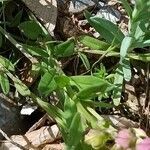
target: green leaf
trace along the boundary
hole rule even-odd
[[[107,50],[110,45],[110,44],[107,43],[99,40],[95,38],[85,35],[79,37],[79,42],[80,42],[86,46],[94,50],[105,50],[103,51]]]
[[[103,94],[110,91],[115,87],[106,81],[102,81],[104,82],[101,82],[95,85],[91,85],[90,87],[84,89],[77,93],[76,97],[81,100],[86,100],[96,97],[101,94]]]
[[[30,91],[26,85],[22,83],[19,79],[15,78],[13,78],[15,88],[16,88],[19,93],[23,96],[29,96],[30,95]]]
[[[90,70],[90,63],[86,55],[82,53],[79,52],[79,54],[78,52],[79,56],[81,59],[84,65],[87,70]]]
[[[108,122],[108,120],[106,120],[100,115],[96,112],[96,110],[91,107],[87,107],[87,109],[97,120],[98,121],[102,123],[98,124],[99,128],[100,126],[102,130],[105,126],[105,130],[107,125],[108,128],[109,127]]]
[[[84,89],[92,86],[93,85],[99,85],[99,83],[103,83],[105,81],[97,77],[88,75],[84,75],[86,76],[74,76],[70,77],[71,81],[70,79],[71,82],[69,83],[73,86],[77,86],[79,89]]]
[[[42,30],[38,24],[34,21],[26,21],[22,23],[19,25],[19,28],[24,35],[28,38],[34,40],[36,40],[39,36],[40,35],[42,34]]]
[[[149,11],[143,10],[145,11],[141,11],[141,14],[140,12],[136,18],[134,18],[134,22],[143,21],[148,22],[150,17],[150,9]],[[149,5],[149,7],[150,7],[150,6]]]
[[[120,58],[120,63],[122,66],[123,70],[124,78],[126,81],[130,81],[131,77],[131,71],[129,59],[126,58],[127,54],[127,53],[130,49],[133,41],[133,38],[131,37],[125,37],[122,42],[120,52],[121,60]]]
[[[120,103],[121,96],[123,83],[123,70],[121,65],[119,65],[119,66],[116,70],[116,72],[114,78],[114,84],[116,87],[115,89],[114,87],[113,96],[113,102],[115,106],[118,106]]]
[[[137,42],[134,46],[134,48],[142,48],[150,46],[150,40],[146,40],[142,42]]]
[[[100,68],[96,70],[96,73],[95,71],[94,76],[101,78],[101,79],[105,79],[108,74],[104,65],[101,63],[100,66]]]
[[[71,124],[71,122],[73,118],[77,111],[77,109],[76,105],[74,101],[68,97],[65,98],[64,107],[64,113],[63,117],[64,117],[67,123],[67,128],[69,128]]]
[[[14,66],[9,60],[4,57],[0,56],[0,62],[3,66],[9,70],[14,71]]]
[[[31,54],[35,56],[45,57],[49,57],[48,53],[43,49],[36,46],[32,46],[24,44],[23,43],[23,47]]]
[[[5,65],[4,67],[1,63],[0,65],[0,69],[1,67],[5,73],[6,75],[7,73],[7,75],[14,83],[14,85],[19,93],[23,96],[29,96],[30,95],[30,91],[26,85],[22,83],[22,81],[17,78],[6,68],[5,69]]]
[[[123,40],[121,44],[120,52],[120,56],[123,58],[125,58],[129,49],[130,49],[132,44],[133,38],[128,36],[126,36]]]
[[[71,82],[69,83],[73,86],[77,86],[80,91],[77,93],[76,97],[82,100],[86,100],[97,96],[100,94],[104,94],[104,93],[109,91],[113,89],[113,85],[112,85],[108,82],[105,80],[101,79],[97,77],[91,76],[72,76],[71,78],[70,76]]]
[[[58,57],[66,57],[70,56],[74,54],[75,43],[74,38],[71,38],[66,41],[62,43],[55,46],[55,55]]]
[[[54,79],[55,73],[51,72],[46,72],[42,77],[39,83],[38,88],[39,92],[42,94],[47,95],[51,93],[51,92],[57,88],[57,85]]]
[[[95,29],[96,31],[100,33],[100,34],[104,39],[110,43],[112,43],[112,42],[117,45],[119,44],[120,45],[124,37],[124,35],[121,31],[117,26],[118,25],[116,25],[109,21],[105,19],[97,17],[92,17],[90,13],[86,11],[85,14],[86,19],[87,19],[91,26],[92,25]]]
[[[55,76],[54,79],[58,87],[60,88],[67,87],[65,86],[69,85],[70,80],[69,77],[62,75],[60,76]]]
[[[6,74],[1,72],[0,75],[0,83],[2,90],[4,94],[8,94],[8,93],[10,89],[9,80]]]
[[[78,144],[79,144],[80,140],[84,139],[83,138],[83,134],[84,128],[83,130],[82,124],[81,117],[79,113],[76,113],[75,116],[74,116],[69,129],[68,140],[67,144],[66,142],[67,150],[74,150],[76,149]]]
[[[122,1],[121,2],[123,5],[129,17],[132,18],[132,9],[130,5],[127,0],[120,0],[118,1]]]
[[[86,121],[85,120],[89,123],[92,128],[97,128],[98,127],[97,120],[98,122],[97,118],[94,117],[96,116],[94,116],[88,111],[86,106],[81,104],[81,103],[79,100],[76,104],[78,112],[80,113],[82,117],[82,121]],[[85,128],[89,127],[85,125],[87,124],[83,124]]]
[[[146,31],[147,33],[149,29],[148,28],[149,24],[144,22],[145,21],[141,21],[135,24],[137,25],[134,25],[134,29],[132,29],[132,33],[135,39],[138,40],[145,37]]]
[[[63,113],[63,111],[57,107],[52,105],[52,104],[49,103],[44,101],[32,93],[31,93],[30,97],[36,102],[40,105],[38,106],[41,106],[47,113],[50,117],[53,117],[61,128],[65,128],[66,124],[65,126],[65,122],[62,117]]]
[[[124,77],[124,78],[126,81],[130,81],[132,76],[131,71],[130,62],[129,58],[125,58],[122,62],[121,66],[122,64],[122,66]]]

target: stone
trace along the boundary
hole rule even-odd
[[[24,135],[14,135],[10,137],[11,140],[21,146],[29,150],[41,149],[40,147],[46,144],[48,144],[52,143],[56,140],[60,139],[60,131],[57,125],[55,124],[51,126],[44,126],[37,130],[35,130],[31,132],[29,132]],[[10,149],[11,150],[22,150],[16,145],[15,145],[8,141],[6,141],[1,144],[0,149],[6,150]]]
[[[102,3],[100,3],[101,7],[95,16],[96,17],[104,18],[114,23],[115,24],[117,24],[118,20],[119,22],[121,18],[121,15],[119,11],[106,4]]]
[[[40,21],[43,22],[45,27],[51,35],[53,35],[53,31],[55,27],[57,18],[57,1],[55,0],[23,0],[23,1],[27,7],[31,10]]]
[[[86,9],[87,9],[96,5],[96,3],[92,0],[75,0],[77,1],[73,0],[70,2],[69,11],[71,13],[80,13]]]
[[[41,150],[65,150],[65,144],[63,143],[59,143],[61,144],[48,144]]]
[[[13,100],[12,102],[8,97],[1,93],[0,94],[0,127],[8,136],[14,134],[16,134],[20,132],[21,122],[21,118],[18,116],[20,116],[19,112],[20,112],[19,108],[13,104]],[[3,139],[4,138],[0,133],[0,139]]]

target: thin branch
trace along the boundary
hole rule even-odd
[[[149,102],[149,82],[150,74],[149,76],[150,72],[150,63],[148,61],[147,68],[147,74],[146,72],[147,76],[146,74],[147,78],[147,82],[146,89],[145,95],[146,93],[145,104],[144,108],[145,110]]]
[[[14,145],[18,147],[23,150],[28,150],[28,149],[17,143],[10,139],[6,133],[0,128],[0,132],[3,136],[4,138],[5,136],[5,139]]]

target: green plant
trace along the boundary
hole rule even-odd
[[[89,128],[94,128],[98,131],[100,130],[99,134],[97,135],[100,142],[96,143],[101,147],[105,146],[105,144],[111,137],[109,134],[109,130],[114,130],[109,123],[99,116],[95,110],[94,111],[95,107],[107,107],[111,108],[114,105],[101,102],[97,102],[93,100],[99,96],[106,93],[110,91],[114,88],[113,84],[108,81],[97,76],[84,75],[72,76],[67,76],[63,71],[58,60],[65,57],[68,57],[79,54],[87,70],[90,69],[88,58],[83,53],[79,53],[75,50],[76,46],[76,38],[71,38],[64,42],[54,41],[51,40],[52,38],[48,36],[43,27],[39,26],[39,22],[30,16],[24,19],[23,16],[25,12],[21,9],[11,20],[6,23],[6,20],[3,20],[5,27],[0,26],[0,32],[4,41],[2,41],[2,47],[5,53],[5,46],[6,42],[10,44],[8,45],[15,50],[10,53],[14,53],[8,57],[4,56],[0,56],[0,72],[1,70],[0,79],[0,84],[2,89],[5,94],[8,94],[12,86],[15,87],[16,91],[19,94],[25,97],[29,97],[33,101],[45,110],[49,115],[55,119],[59,127],[64,141],[66,145],[66,150],[85,149],[92,147],[91,141],[86,142],[85,138],[85,134]],[[37,86],[30,88],[31,85],[26,85],[22,79],[19,76],[16,71],[19,65],[20,60],[20,56],[26,59],[27,62],[21,62],[31,64],[26,68],[30,70],[29,71],[31,78],[37,82]],[[53,105],[47,102],[48,97],[55,92],[56,94],[56,103],[57,104]],[[9,1],[5,1],[3,5],[4,11],[9,5],[13,5]],[[18,32],[18,36],[8,31],[10,28]],[[106,140],[103,141],[103,145],[101,145],[101,139],[105,137],[106,135]],[[4,17],[8,18],[7,13],[3,12]],[[41,79],[36,80],[38,76]],[[16,7],[15,3],[13,7]],[[12,19],[14,23],[12,23]]]
[[[2,91],[6,94],[8,94],[12,86],[15,87],[16,91],[21,95],[29,98],[45,110],[50,116],[54,118],[60,129],[67,150],[74,150],[79,149],[83,150],[94,149],[107,149],[107,141],[113,139],[117,131],[111,125],[111,123],[106,120],[95,111],[95,108],[112,108],[115,106],[111,103],[106,103],[101,99],[111,96],[115,105],[119,105],[123,83],[123,79],[129,81],[131,77],[130,60],[132,59],[141,60],[146,62],[150,62],[150,53],[144,53],[141,54],[134,51],[135,48],[142,48],[150,45],[149,33],[149,17],[145,14],[149,14],[150,2],[143,0],[137,0],[134,9],[132,9],[126,0],[120,0],[123,4],[130,18],[129,23],[129,33],[126,37],[115,24],[101,18],[93,17],[86,11],[85,15],[90,24],[97,30],[106,41],[102,41],[85,35],[76,38],[72,37],[65,41],[53,41],[44,28],[31,14],[26,12],[11,1],[2,1],[1,5],[3,20],[0,27],[0,46],[4,52],[0,56],[0,84]],[[91,74],[81,75],[75,75],[69,76],[62,70],[60,59],[69,57],[79,57],[87,71],[91,71]],[[94,68],[103,58],[109,56],[121,57],[119,63],[115,72],[108,74],[103,64],[95,71]],[[17,72],[18,68],[20,62],[27,65],[29,76],[37,85],[26,85]],[[94,63],[92,65],[86,53],[92,53],[101,55],[99,59]],[[19,9],[15,16],[13,11],[8,14],[5,11],[13,4],[14,10]],[[91,49],[91,51],[85,50],[78,46],[78,41]],[[54,105],[48,102],[48,98],[55,93]],[[93,134],[88,137],[85,135],[90,129],[94,130]],[[11,49],[6,56],[7,49],[6,45],[8,45]],[[25,62],[19,61],[23,58],[25,58]],[[17,32],[15,35],[10,29]]]
[[[129,17],[128,30],[128,35],[125,36],[117,26],[111,22],[102,18],[94,17],[88,12],[85,12],[85,15],[88,21],[95,29],[104,38],[108,44],[95,39],[89,38],[91,37],[84,37],[79,41],[86,45],[93,49],[94,49],[93,53],[100,54],[105,54],[105,56],[120,56],[120,61],[115,73],[114,80],[114,85],[116,85],[116,88],[114,89],[113,96],[113,101],[115,105],[119,105],[121,96],[123,81],[124,78],[127,82],[128,81],[132,78],[131,77],[130,59],[134,59],[141,60],[146,62],[150,62],[150,54],[145,52],[144,53],[144,48],[142,54],[134,52],[135,47],[136,48],[143,48],[149,46],[150,46],[149,32],[150,24],[150,19],[149,15],[150,11],[150,2],[145,0],[139,0],[135,1],[135,5],[133,9],[131,7],[129,3],[125,0],[120,0],[122,3]],[[111,50],[107,52],[108,49],[106,45],[107,45],[110,44],[116,46],[116,48]],[[92,45],[93,42],[97,44]],[[119,51],[120,48],[120,53]]]

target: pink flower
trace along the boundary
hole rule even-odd
[[[134,143],[132,142],[136,140],[135,139],[134,134],[130,131],[132,130],[126,129],[122,129],[124,130],[119,131],[119,133],[118,133],[116,138],[115,141],[118,146],[124,149],[125,149],[129,148],[131,143]]]
[[[150,138],[145,138],[145,139],[138,144],[137,143],[136,150],[150,150]]]

